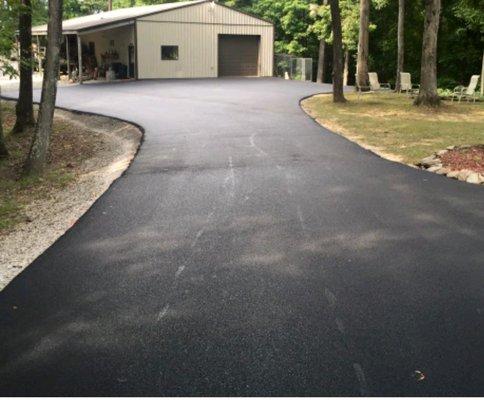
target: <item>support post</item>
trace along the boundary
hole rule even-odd
[[[482,66],[481,71],[480,94],[482,96],[484,96],[484,51],[483,53]]]
[[[69,37],[68,35],[65,35],[66,54],[67,70],[68,78],[69,80],[71,75],[70,66],[70,61]]]
[[[77,41],[78,59],[78,80],[81,85],[83,83],[82,64],[82,44],[80,35],[78,33],[77,37]]]
[[[39,73],[42,72],[42,59],[40,49],[40,42],[39,35],[36,35],[37,51],[37,57],[38,63]]]

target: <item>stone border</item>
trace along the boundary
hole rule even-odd
[[[468,169],[456,170],[451,170],[450,168],[444,167],[441,161],[441,156],[452,150],[464,149],[474,147],[470,145],[465,145],[463,146],[450,146],[443,150],[438,151],[432,155],[424,158],[417,164],[420,168],[429,172],[433,172],[438,174],[447,176],[449,178],[474,184],[479,184],[484,185],[484,175],[480,173]]]

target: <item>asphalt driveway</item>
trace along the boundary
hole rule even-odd
[[[0,395],[337,395],[484,394],[484,323],[484,189],[383,160],[317,125],[298,107],[300,98],[330,87],[275,79],[222,79],[218,80],[145,81],[60,88],[58,105],[134,121],[146,129],[144,143],[132,166],[68,233],[55,243],[0,294]]]

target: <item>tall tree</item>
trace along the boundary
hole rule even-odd
[[[343,59],[342,36],[341,20],[340,13],[339,0],[330,0],[333,40],[333,69],[332,73],[333,77],[333,102],[338,103],[342,103],[346,102],[343,91]]]
[[[32,8],[30,0],[21,0],[21,5],[19,11],[19,31],[20,53],[20,60],[19,65],[20,75],[19,96],[16,105],[16,122],[12,132],[18,133],[23,132],[26,128],[34,125],[33,100],[32,67],[33,63],[32,52]]]
[[[370,4],[370,0],[360,0],[360,12],[359,35],[358,45],[357,62],[357,78],[359,86],[368,86],[368,67],[369,45],[369,24]]]
[[[437,92],[437,44],[441,4],[441,0],[425,0],[425,12],[424,29],[422,47],[421,70],[420,89],[419,94],[415,100],[415,105],[439,106],[440,99]]]
[[[0,104],[0,158],[3,158],[8,156],[8,151],[6,147],[3,131],[3,126],[2,111],[1,102]],[[1,97],[1,91],[0,93],[0,99]]]
[[[319,42],[318,57],[317,73],[316,82],[319,83],[323,83],[324,81],[324,72],[325,62],[326,42],[326,38],[322,35]],[[327,0],[323,0],[323,6],[327,6]]]
[[[324,81],[324,74],[325,58],[326,42],[324,38],[320,38],[319,45],[318,58],[317,73],[316,82],[319,83],[323,83]]]
[[[24,168],[25,173],[29,174],[41,172],[46,162],[52,128],[57,88],[57,78],[59,67],[59,56],[62,34],[62,20],[63,0],[49,0],[49,14],[47,36],[47,41],[46,58],[38,118],[31,147]]]
[[[400,90],[400,73],[403,72],[404,64],[404,28],[405,6],[405,0],[398,0],[398,7],[397,42],[397,62],[396,85],[395,90],[398,91]]]

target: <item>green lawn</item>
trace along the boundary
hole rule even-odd
[[[303,101],[302,106],[306,111],[323,125],[376,152],[383,156],[409,164],[415,164],[423,158],[437,151],[452,145],[472,145],[484,143],[484,102],[468,103],[452,103],[445,101],[439,109],[418,108],[412,105],[412,100],[405,95],[392,93],[384,94],[363,94],[358,101],[355,93],[346,94],[348,102],[344,104],[333,104],[331,95],[318,95]]]

